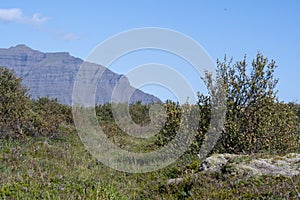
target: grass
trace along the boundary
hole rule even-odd
[[[1,141],[1,164],[0,170],[1,178],[0,197],[4,199],[98,199],[127,199],[121,195],[115,187],[113,182],[107,182],[111,179],[103,179],[101,175],[101,167],[89,155],[81,144],[77,137],[73,136],[59,140],[46,140],[43,138],[32,138],[23,143],[16,141]]]
[[[164,169],[149,173],[139,174],[130,174],[113,170],[105,166],[96,160],[87,152],[76,134],[70,134],[58,139],[50,139],[41,137],[37,138],[30,137],[22,141],[16,140],[0,140],[0,199],[242,199],[299,199],[300,183],[300,176],[296,176],[292,178],[263,176],[256,178],[247,178],[235,176],[231,176],[228,174],[205,174],[196,171],[200,163],[195,157],[188,155],[183,156],[174,164]],[[167,180],[173,178],[183,178],[183,181],[177,184],[167,184]]]

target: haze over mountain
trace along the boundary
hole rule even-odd
[[[84,61],[82,59],[73,57],[68,52],[45,53],[32,49],[25,45],[18,45],[7,49],[3,48],[0,48],[0,66],[9,68],[14,70],[15,74],[23,79],[23,84],[30,89],[29,93],[32,98],[44,97],[57,98],[60,103],[71,105],[72,103],[72,94],[76,76],[80,67]],[[140,90],[133,88],[125,76],[117,74],[102,66],[97,65],[103,72],[103,74],[97,85],[95,100],[96,104],[102,104],[111,101],[112,92],[116,84],[122,84],[121,88],[124,93],[134,91],[130,99],[130,103],[138,101],[142,101],[142,103],[158,102],[160,101],[157,97],[145,93]],[[118,91],[119,100],[126,101],[121,97],[128,95]]]

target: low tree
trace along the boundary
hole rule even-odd
[[[21,85],[21,79],[15,76],[12,70],[5,68],[0,67],[0,137],[21,137],[25,134],[24,131],[26,131],[29,120],[28,118],[29,110],[29,97],[27,94],[27,89]]]
[[[249,153],[266,151],[270,152],[289,152],[299,149],[298,119],[295,110],[288,104],[278,101],[276,87],[278,79],[274,78],[274,71],[276,67],[274,60],[270,61],[261,54],[259,52],[256,57],[252,62],[251,68],[247,65],[246,55],[243,60],[232,64],[232,59],[227,63],[226,56],[223,62],[217,60],[217,74],[223,81],[227,96],[226,95],[227,106],[226,121],[220,138],[213,152],[245,153]],[[207,119],[210,119],[210,111],[200,119],[205,123],[200,123],[198,143],[203,142],[203,135],[209,124]],[[198,103],[201,110],[207,110],[208,107],[207,100],[203,95],[199,95]],[[204,79],[207,82],[212,77],[207,75]]]
[[[51,99],[44,97],[32,101],[27,93],[28,89],[21,85],[22,79],[15,76],[12,70],[5,68],[0,68],[0,138],[22,138],[29,135],[32,136],[41,136],[54,137],[59,136],[62,131],[61,124],[70,125],[73,123],[71,107],[59,104],[56,99]]]

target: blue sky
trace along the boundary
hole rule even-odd
[[[278,66],[276,75],[280,80],[278,87],[280,100],[300,102],[300,94],[299,90],[300,80],[300,67],[298,66],[300,55],[300,1],[294,0],[287,1],[271,0],[259,1],[255,0],[241,1],[210,1],[206,0],[190,1],[161,1],[155,0],[149,1],[133,0],[123,1],[119,0],[105,1],[67,1],[45,0],[41,1],[33,0],[20,1],[14,0],[0,0],[0,47],[5,48],[19,44],[26,44],[32,48],[47,52],[60,51],[67,51],[77,57],[86,58],[92,49],[104,40],[113,35],[130,29],[148,27],[161,27],[175,30],[191,37],[204,47],[214,61],[226,55],[240,61],[246,53],[250,61],[259,51],[270,59],[274,59]],[[159,55],[153,52],[147,55],[145,51],[133,57],[125,58],[111,67],[114,72],[123,73],[136,65],[146,62],[166,62],[170,55]],[[183,69],[184,63],[173,57],[169,64],[173,66],[180,72],[184,71],[194,87],[198,88],[198,80],[192,75],[193,71]],[[163,98],[167,98],[162,90],[157,93]],[[153,88],[149,87],[149,92],[155,92]]]

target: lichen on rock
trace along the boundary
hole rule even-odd
[[[272,156],[268,158],[255,158],[249,155],[225,154],[215,154],[207,158],[202,162],[200,166],[199,171],[225,173],[230,175],[255,176],[267,175],[274,176],[280,176],[291,177],[300,174],[300,154],[292,153],[285,156]]]

